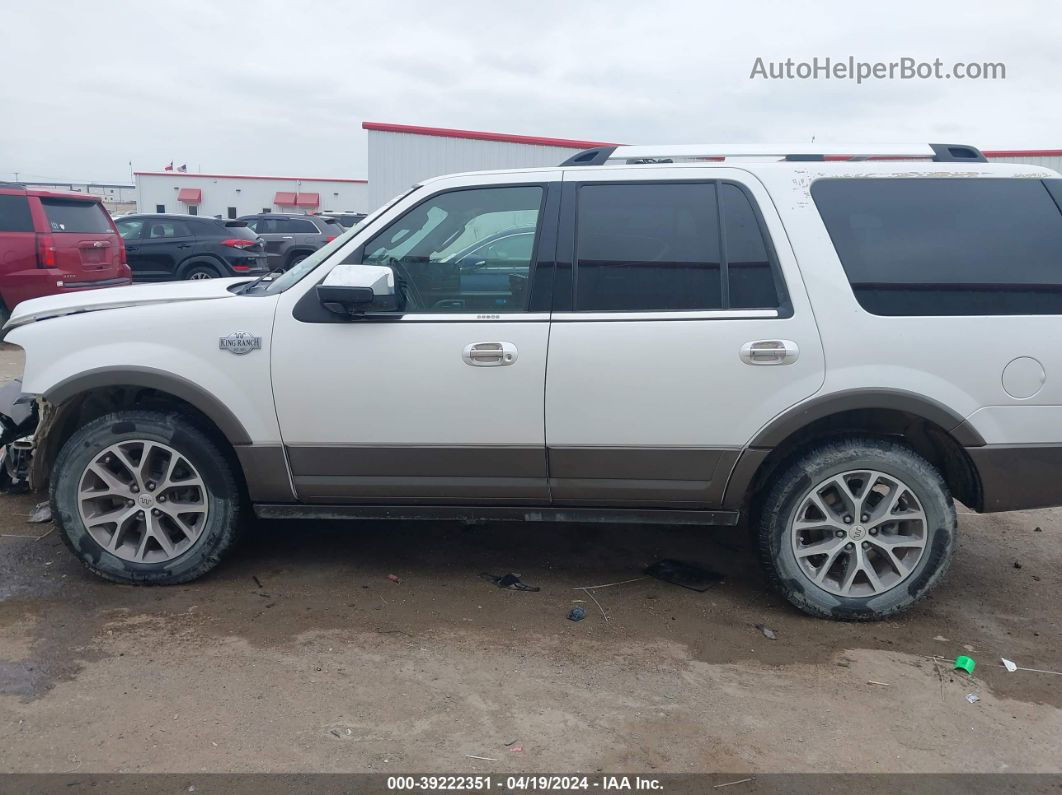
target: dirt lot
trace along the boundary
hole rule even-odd
[[[35,497],[3,496],[0,507],[0,772],[243,771],[499,772],[1038,771],[1062,771],[1062,676],[1003,671],[1000,655],[1027,667],[1062,671],[1062,510],[983,516],[962,513],[958,557],[945,586],[905,618],[875,625],[840,624],[806,618],[766,592],[743,530],[602,526],[256,523],[232,558],[205,580],[187,586],[150,589],[108,585],[80,568],[50,526],[26,523]],[[637,578],[645,565],[664,556],[698,561],[724,574],[725,582],[702,595],[647,578],[594,592],[601,607],[576,588]],[[514,571],[541,592],[502,591],[478,576]],[[976,676],[966,681],[932,658],[966,653],[978,660]],[[0,351],[0,380],[19,372],[17,355]],[[564,618],[575,603],[589,609],[582,623]],[[778,639],[767,639],[755,625],[773,627]]]

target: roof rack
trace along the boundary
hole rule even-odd
[[[561,166],[586,166],[620,162],[631,164],[718,161],[733,158],[750,158],[796,162],[833,160],[922,159],[937,162],[988,162],[982,152],[975,147],[965,145],[931,144],[772,144],[658,145],[608,146],[583,150],[564,161]]]

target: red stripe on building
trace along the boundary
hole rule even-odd
[[[384,132],[498,142],[544,146],[574,149],[584,149],[602,146],[614,146],[619,145],[612,143],[542,137],[442,128],[371,122],[363,122],[362,127],[369,131]]]
[[[135,176],[195,177],[204,178],[235,179],[262,180],[279,180],[303,182],[359,183],[365,185],[368,181],[364,179],[305,177],[289,177],[246,175],[188,173],[177,172],[134,172]]]

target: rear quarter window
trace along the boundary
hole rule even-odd
[[[27,197],[23,195],[0,195],[0,232],[33,232],[34,230]]]
[[[812,184],[812,195],[858,302],[870,313],[889,316],[956,315],[1062,314],[1062,215],[1046,184],[1040,180],[999,178],[953,179],[890,178],[886,179],[825,179]]]
[[[95,202],[89,202],[74,200],[41,198],[41,202],[48,220],[50,231],[56,233],[105,234],[113,231],[109,218],[101,205]]]

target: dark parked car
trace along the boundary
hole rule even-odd
[[[98,197],[28,189],[20,183],[0,183],[0,326],[19,302],[27,299],[90,288],[126,285],[130,284],[130,273],[121,239]]]
[[[270,268],[275,271],[285,271],[342,233],[345,229],[335,217],[271,213],[243,216],[239,220],[243,221],[265,242],[265,249],[270,259]]]
[[[123,240],[135,281],[157,281],[177,279],[202,279],[262,274],[270,269],[263,242],[244,222],[173,214],[136,214],[118,218],[115,222]]]

